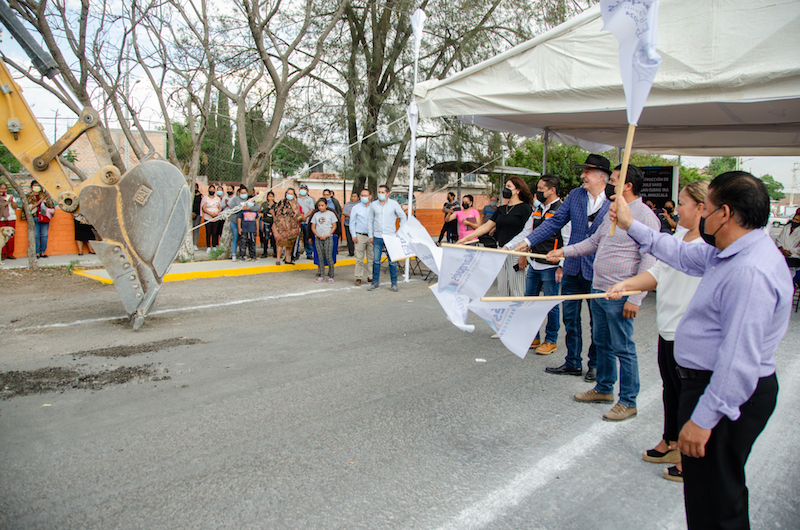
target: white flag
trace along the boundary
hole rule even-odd
[[[561,300],[550,300],[523,302],[482,302],[477,300],[470,303],[468,308],[486,321],[499,336],[502,343],[513,353],[521,358],[525,357],[530,348],[532,342],[549,312]]]
[[[404,238],[413,255],[422,261],[431,270],[438,275],[442,258],[442,249],[436,245],[432,238],[428,233],[426,228],[413,216],[409,216],[407,222],[403,224],[397,232],[398,236]]]
[[[465,324],[468,312],[469,299],[467,296],[446,291],[440,292],[436,283],[430,286],[430,288],[444,310],[448,319],[458,328],[466,332],[470,332],[474,331],[474,325]]]
[[[603,29],[612,32],[619,42],[620,66],[623,86],[626,97],[628,123],[633,125],[637,124],[662,59],[656,50],[657,30],[658,0],[600,0],[602,17],[604,22]]]
[[[392,261],[399,261],[413,256],[414,252],[409,243],[407,238],[401,235],[399,231],[394,235],[384,235],[383,240],[390,259]]]
[[[484,295],[494,281],[507,257],[504,253],[493,252],[482,250],[444,247],[439,276],[439,290],[467,295],[470,299],[478,299]]]

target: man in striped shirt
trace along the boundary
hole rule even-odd
[[[597,299],[591,305],[593,321],[592,334],[598,357],[596,385],[592,390],[574,395],[575,401],[593,403],[614,403],[613,387],[617,379],[617,361],[620,366],[620,383],[619,400],[610,411],[603,415],[603,419],[609,421],[620,421],[636,415],[636,399],[639,389],[638,365],[633,334],[633,320],[646,293],[615,300]],[[652,255],[640,253],[638,244],[617,226],[614,237],[609,236],[611,223],[606,215],[598,230],[587,239],[575,244],[548,253],[548,259],[552,261],[595,253],[592,293],[606,292],[614,284],[648,270],[656,261]],[[644,179],[642,171],[634,166],[629,166],[623,190],[623,196],[629,204],[633,218],[658,232],[661,223],[652,211],[639,197]],[[620,168],[616,167],[610,177],[606,192],[607,197],[613,194],[620,175]]]

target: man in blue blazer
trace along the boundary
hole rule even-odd
[[[526,239],[517,245],[516,250],[526,251],[560,231],[567,223],[571,221],[571,232],[568,244],[574,244],[586,239],[596,231],[607,214],[610,202],[606,199],[605,186],[612,171],[610,161],[601,155],[590,154],[583,165],[574,166],[582,171],[581,177],[583,186],[572,190],[556,213],[530,233]],[[582,350],[581,301],[562,301],[563,318],[566,334],[567,355],[562,366],[545,368],[547,373],[578,376],[582,375]],[[586,256],[569,258],[564,260],[561,294],[587,294],[591,292],[594,254]],[[588,367],[585,377],[585,381],[594,381],[596,377],[596,350],[592,341],[588,353]],[[556,272],[556,282],[560,280]]]

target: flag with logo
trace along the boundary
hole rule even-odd
[[[519,357],[524,359],[529,350],[531,344],[550,310],[562,300],[550,300],[522,302],[484,302],[476,300],[469,304],[468,308],[487,322],[492,329],[498,334],[501,341],[506,348]]]
[[[619,42],[620,67],[623,86],[626,98],[628,123],[633,125],[637,124],[662,59],[656,50],[658,8],[659,0],[600,0],[601,11],[604,24],[603,29],[612,32]]]
[[[463,331],[468,332],[474,331],[474,325],[467,324],[466,321],[470,300],[468,296],[446,291],[439,291],[438,284],[430,285],[430,289],[442,307],[449,321]]]
[[[469,248],[462,248],[442,247],[443,251],[438,284],[440,292],[450,292],[465,295],[471,299],[478,299],[484,295],[494,281],[507,257],[504,253],[494,252]]]

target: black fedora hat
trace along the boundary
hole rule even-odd
[[[593,154],[589,154],[584,164],[573,166],[577,169],[596,169],[604,172],[610,176],[612,172],[609,160],[601,155]]]

